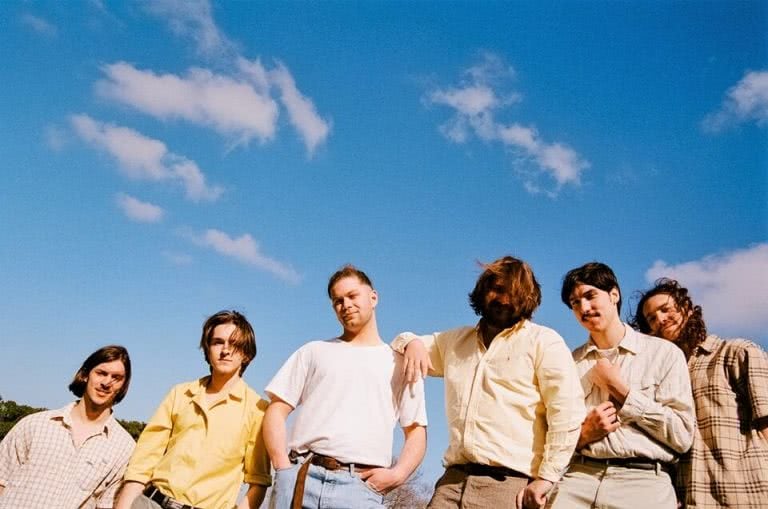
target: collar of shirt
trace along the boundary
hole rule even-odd
[[[60,421],[68,430],[72,429],[73,425],[71,413],[76,404],[81,400],[76,401],[68,404],[64,407],[59,409],[53,410],[50,418],[53,420]],[[104,434],[108,436],[115,433],[114,427],[120,425],[114,418],[112,409],[110,411],[110,417],[105,422],[102,430],[99,434]]]
[[[206,376],[198,380],[197,383],[191,383],[187,388],[186,392],[189,397],[202,408],[206,408],[208,404],[204,404],[205,390],[210,380],[210,376]],[[240,377],[238,381],[233,384],[228,390],[226,396],[223,400],[232,399],[239,402],[245,398],[246,389],[246,385],[243,379]]]
[[[708,335],[702,343],[698,345],[697,349],[701,350],[706,353],[712,353],[716,348],[721,339],[714,335]]]
[[[618,346],[619,351],[624,351],[635,355],[644,350],[645,346],[637,331],[624,324],[625,334]],[[584,347],[580,348],[575,351],[575,361],[583,360],[594,352],[596,354],[599,349],[592,338],[590,337],[588,341]]]
[[[494,341],[498,338],[503,339],[510,339],[519,332],[527,328],[528,320],[524,319],[518,322],[513,326],[503,330],[494,337]],[[478,343],[484,351],[486,349],[481,332],[481,320],[475,325],[475,331]],[[491,345],[494,344],[492,340]]]

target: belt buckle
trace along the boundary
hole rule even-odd
[[[184,509],[185,505],[169,497],[166,501],[165,505],[166,509]]]

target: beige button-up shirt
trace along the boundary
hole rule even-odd
[[[631,388],[618,414],[621,424],[620,428],[600,440],[587,445],[579,452],[586,456],[596,458],[618,458],[639,457],[671,462],[691,447],[696,421],[694,412],[691,385],[685,358],[681,350],[671,342],[640,333],[625,325],[625,335],[618,347],[618,355],[613,364],[619,364],[622,378]],[[586,398],[585,402],[588,410],[609,399],[608,393],[592,383],[589,372],[600,357],[597,347],[591,339],[587,343],[574,350],[573,354]]]
[[[445,404],[449,430],[449,445],[443,459],[444,465],[475,463],[509,468],[530,476],[557,482],[568,463],[575,447],[585,413],[581,388],[575,366],[568,348],[560,335],[553,330],[526,320],[496,335],[487,350],[476,327],[465,327],[424,336],[407,333],[400,334],[392,343],[393,349],[402,352],[411,340],[419,338],[426,346],[434,369],[429,374],[445,378]]]

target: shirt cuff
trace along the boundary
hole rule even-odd
[[[262,475],[252,474],[250,475],[246,475],[244,479],[244,483],[251,485],[259,485],[263,486],[268,487],[272,485],[272,479],[270,475]]]
[[[626,422],[640,420],[645,411],[649,400],[639,392],[641,391],[630,389],[622,406],[618,413],[619,417]]]

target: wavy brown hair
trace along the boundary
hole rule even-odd
[[[687,318],[675,342],[681,349],[688,359],[695,348],[707,338],[707,330],[703,318],[701,306],[694,305],[687,289],[683,287],[675,280],[668,278],[661,278],[656,280],[653,287],[645,292],[638,292],[639,298],[634,316],[630,318],[629,325],[643,333],[650,334],[651,328],[646,319],[643,310],[645,304],[652,296],[664,294],[672,298],[676,306],[683,316]]]
[[[256,357],[257,349],[254,331],[252,327],[244,315],[237,311],[233,310],[223,310],[207,318],[203,326],[199,347],[203,351],[206,362],[210,365],[209,352],[208,352],[213,336],[214,329],[219,325],[226,324],[233,324],[236,330],[233,332],[234,348],[242,354],[243,358],[240,370],[241,377],[251,361]]]
[[[477,315],[484,316],[486,309],[485,296],[495,285],[500,284],[504,286],[510,298],[510,305],[515,311],[516,322],[525,319],[530,319],[541,302],[541,293],[540,286],[535,277],[532,269],[526,262],[511,256],[505,256],[487,264],[478,263],[484,269],[479,277],[473,290],[469,295],[470,305]]]

